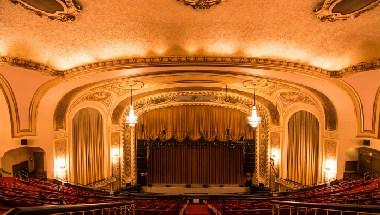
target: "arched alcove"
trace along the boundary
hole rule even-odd
[[[100,112],[93,108],[87,107],[76,112],[72,120],[72,134],[70,148],[71,153],[70,166],[72,179],[75,183],[84,184],[88,184],[105,178],[105,165],[107,158],[105,139],[104,120]]]
[[[3,176],[12,176],[19,177],[23,176],[40,177],[46,177],[45,158],[45,152],[42,148],[36,147],[21,147],[7,151],[1,159],[2,167],[2,172]]]
[[[301,110],[291,115],[287,123],[287,139],[286,156],[283,160],[286,166],[286,179],[305,185],[312,185],[317,184],[320,180],[321,164],[322,162],[320,153],[322,153],[320,141],[320,124],[318,119],[316,116],[309,112]]]

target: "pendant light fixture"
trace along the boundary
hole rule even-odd
[[[131,99],[130,106],[128,115],[126,119],[127,124],[132,127],[134,127],[137,122],[137,115],[136,117],[133,105],[133,98],[132,89],[132,85],[130,85],[131,89],[130,87],[131,97],[130,97]]]
[[[255,86],[254,89],[254,104],[251,111],[251,115],[248,118],[248,122],[251,127],[256,128],[261,121],[261,117],[259,115],[258,117],[257,110],[255,100]]]

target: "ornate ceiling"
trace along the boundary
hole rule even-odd
[[[251,95],[251,87],[255,84],[260,97],[270,102],[280,110],[297,103],[314,106],[321,105],[326,113],[336,116],[334,106],[343,108],[346,104],[330,100],[341,97],[342,92],[354,102],[356,118],[366,117],[366,128],[370,127],[368,121],[373,114],[369,112],[362,113],[360,99],[366,99],[364,108],[373,107],[373,101],[356,93],[345,81],[352,75],[367,74],[380,68],[380,31],[379,0],[356,1],[352,0],[271,1],[219,0],[167,0],[121,1],[111,0],[98,3],[88,0],[9,0],[0,2],[0,71],[5,80],[12,82],[9,90],[10,96],[18,106],[13,109],[22,112],[18,131],[27,128],[35,135],[35,121],[40,103],[51,102],[54,107],[62,105],[62,109],[84,102],[99,101],[111,111],[129,95],[126,82],[130,79],[135,79],[144,83],[144,89],[137,94],[152,92],[161,93],[168,89],[183,87],[194,91],[201,87],[221,89],[227,84],[231,89]],[[35,91],[23,92],[17,84],[21,77],[8,72],[9,65],[32,72],[37,70],[40,80],[32,87]],[[194,97],[196,102],[219,101],[221,95],[214,96],[189,94],[173,97],[171,101],[184,102]],[[325,124],[332,125],[337,123],[333,120]],[[153,77],[167,75],[159,80]],[[324,84],[327,80],[329,88]],[[54,98],[48,98],[52,93]]]
[[[31,61],[38,65],[56,70],[67,70],[79,66],[118,59],[138,57],[177,56],[207,56],[252,57],[283,60],[287,62],[293,62],[328,70],[340,70],[364,62],[372,63],[380,57],[380,21],[378,1],[374,0],[363,1],[359,4],[352,0],[328,0],[294,1],[280,0],[275,2],[267,1],[252,1],[236,0],[232,1],[208,0],[174,0],[160,1],[154,0],[134,1],[130,0],[122,1],[111,0],[100,3],[88,0],[82,0],[78,3],[71,0],[52,0],[46,1],[32,0],[0,1],[0,55]],[[185,4],[195,7],[212,7],[207,10],[195,10]],[[331,20],[348,19],[347,21],[323,22],[319,19],[333,21]],[[73,22],[59,22],[67,19]],[[354,20],[350,18],[362,14]],[[11,2],[20,3],[16,5]]]

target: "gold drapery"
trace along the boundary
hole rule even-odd
[[[92,108],[85,108],[78,111],[73,118],[72,127],[72,159],[73,177],[74,183],[85,185],[104,178],[104,170],[105,156],[104,149],[103,120],[101,114],[96,110]]]
[[[287,179],[300,183],[304,185],[313,185],[318,183],[319,162],[319,124],[317,118],[312,114],[308,112],[304,111],[299,111],[292,116],[289,120],[288,125],[288,137],[287,160]]]
[[[136,131],[138,139],[153,139],[159,136],[165,128],[166,133],[165,135],[167,139],[173,136],[180,140],[188,136],[193,140],[199,139],[202,135],[207,140],[214,140],[212,139],[224,140],[228,139],[226,129],[230,129],[230,135],[234,141],[243,137],[246,139],[254,139],[254,130],[247,124],[247,115],[237,110],[227,108],[210,106],[203,106],[199,105],[193,106],[184,106],[170,107],[162,109],[158,109],[145,113],[140,116]]]
[[[236,143],[229,145],[224,142],[214,143],[210,142],[201,144],[196,144],[188,142],[182,144],[174,143],[167,143],[163,145],[149,145],[148,170],[148,183],[151,184],[235,184],[244,184],[244,158],[243,147],[235,145]]]

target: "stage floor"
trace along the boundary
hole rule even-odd
[[[142,187],[142,191],[146,193],[156,193],[173,195],[190,194],[214,195],[217,194],[245,194],[249,192],[249,188],[247,187],[241,187],[237,185],[236,186],[232,185],[224,185],[223,187],[210,185],[209,187],[204,187],[201,185],[192,185],[191,187],[187,187],[184,185],[169,185],[171,186],[163,185],[153,185],[151,186],[144,186]]]

